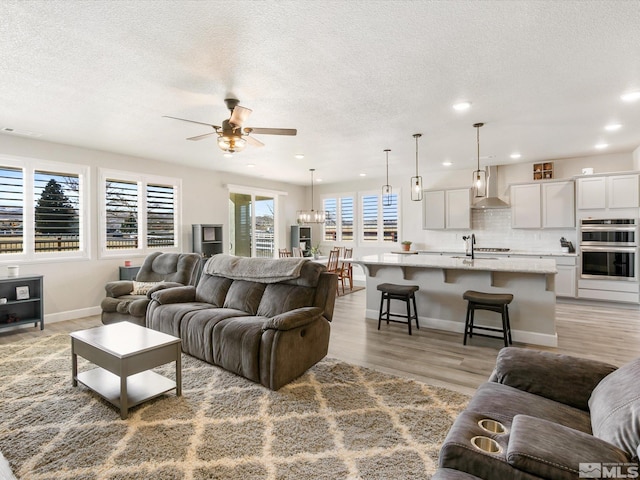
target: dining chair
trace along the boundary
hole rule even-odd
[[[329,251],[329,258],[327,264],[327,271],[333,273],[337,273],[339,282],[342,284],[342,292],[344,295],[344,277],[342,265],[339,265],[339,257],[340,251],[336,248]],[[337,294],[340,295],[339,287],[337,285]]]
[[[283,258],[290,257],[292,256],[292,252],[287,250],[288,249],[279,249],[279,258]]]
[[[292,256],[295,257],[304,257],[302,249],[298,247],[293,247],[292,250]]]
[[[342,270],[344,278],[348,279],[349,285],[349,291],[353,290],[353,266],[351,262],[342,262]],[[348,259],[352,258],[353,252],[353,248],[344,248],[344,253],[342,259]]]

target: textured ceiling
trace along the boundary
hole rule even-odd
[[[393,173],[411,175],[416,160],[413,133],[420,132],[420,170],[425,175],[449,159],[455,168],[472,168],[476,161],[475,122],[486,122],[480,133],[482,163],[505,164],[514,150],[522,153],[521,163],[602,153],[593,146],[606,140],[609,152],[629,152],[640,146],[640,102],[624,103],[619,96],[626,91],[640,89],[640,1],[460,1],[353,1],[73,1],[1,1],[0,6],[0,127],[39,134],[45,140],[301,184],[309,181],[308,169],[314,167],[325,182],[344,181],[362,174],[384,176],[384,148],[391,148],[390,162]],[[231,93],[253,112],[247,126],[298,128],[297,137],[255,135],[267,146],[247,149],[230,160],[223,157],[213,138],[192,143],[184,138],[209,132],[208,127],[162,118],[164,114],[219,125],[228,115],[223,99]],[[470,111],[455,112],[451,104],[463,99],[473,102]],[[614,121],[624,126],[616,132],[604,132],[603,125]],[[305,153],[304,160],[295,160],[295,153]]]

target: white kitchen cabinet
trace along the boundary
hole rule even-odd
[[[445,205],[445,213],[446,223],[445,227],[451,229],[469,229],[471,225],[470,194],[470,189],[456,189],[454,190],[447,190],[445,193],[446,200]]]
[[[639,174],[624,174],[622,175],[593,176],[578,178],[578,197],[577,208],[581,210],[598,210],[628,208],[638,208],[640,205]]]
[[[561,182],[551,182],[541,184],[542,192],[542,228],[571,228],[575,226],[575,185],[573,181],[565,181]]]
[[[541,190],[539,184],[525,184],[523,185],[512,185],[510,195],[512,222],[512,228],[541,228]]]
[[[423,191],[423,229],[469,229],[471,225],[470,202],[470,189],[464,189]]]
[[[445,193],[443,189],[439,191],[423,191],[423,229],[445,229]]]
[[[575,226],[575,214],[574,183],[570,181],[562,181],[560,182],[550,182],[516,185],[511,185],[511,198],[512,228],[571,228]]]

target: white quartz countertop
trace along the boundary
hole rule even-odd
[[[475,254],[481,256],[546,256],[569,257],[577,257],[577,252],[570,253],[558,251],[540,251],[518,250],[510,249],[512,250],[495,252],[489,251],[476,251]],[[459,255],[463,255],[465,254],[464,250],[446,249],[443,250],[439,249],[435,249],[431,250],[424,250],[412,251],[412,253],[425,254]]]
[[[459,255],[401,255],[389,253],[374,255],[368,255],[355,258],[352,262],[361,265],[391,266],[425,268],[486,271],[546,274],[557,274],[556,262],[552,259],[503,257],[489,258],[476,258],[472,260],[463,253]]]

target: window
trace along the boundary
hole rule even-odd
[[[88,257],[86,206],[86,183],[88,175],[88,167],[40,161],[36,159],[24,159],[8,157],[0,157],[0,261],[22,259],[46,259],[64,257]]]
[[[324,230],[323,237],[324,241],[354,241],[354,198],[350,196],[326,198],[323,201],[323,208],[327,214],[326,220],[324,226]]]
[[[101,170],[100,180],[101,196],[104,200],[102,214],[101,254],[107,256],[136,252],[145,253],[149,250],[179,250],[177,233],[179,222],[178,214],[179,192],[179,180],[167,178],[153,177],[125,172]]]
[[[398,195],[394,193],[391,197],[391,206],[383,206],[382,201],[382,195],[378,194],[362,194],[361,198],[362,210],[361,215],[362,231],[361,240],[366,243],[373,242],[397,242],[399,229]]]

